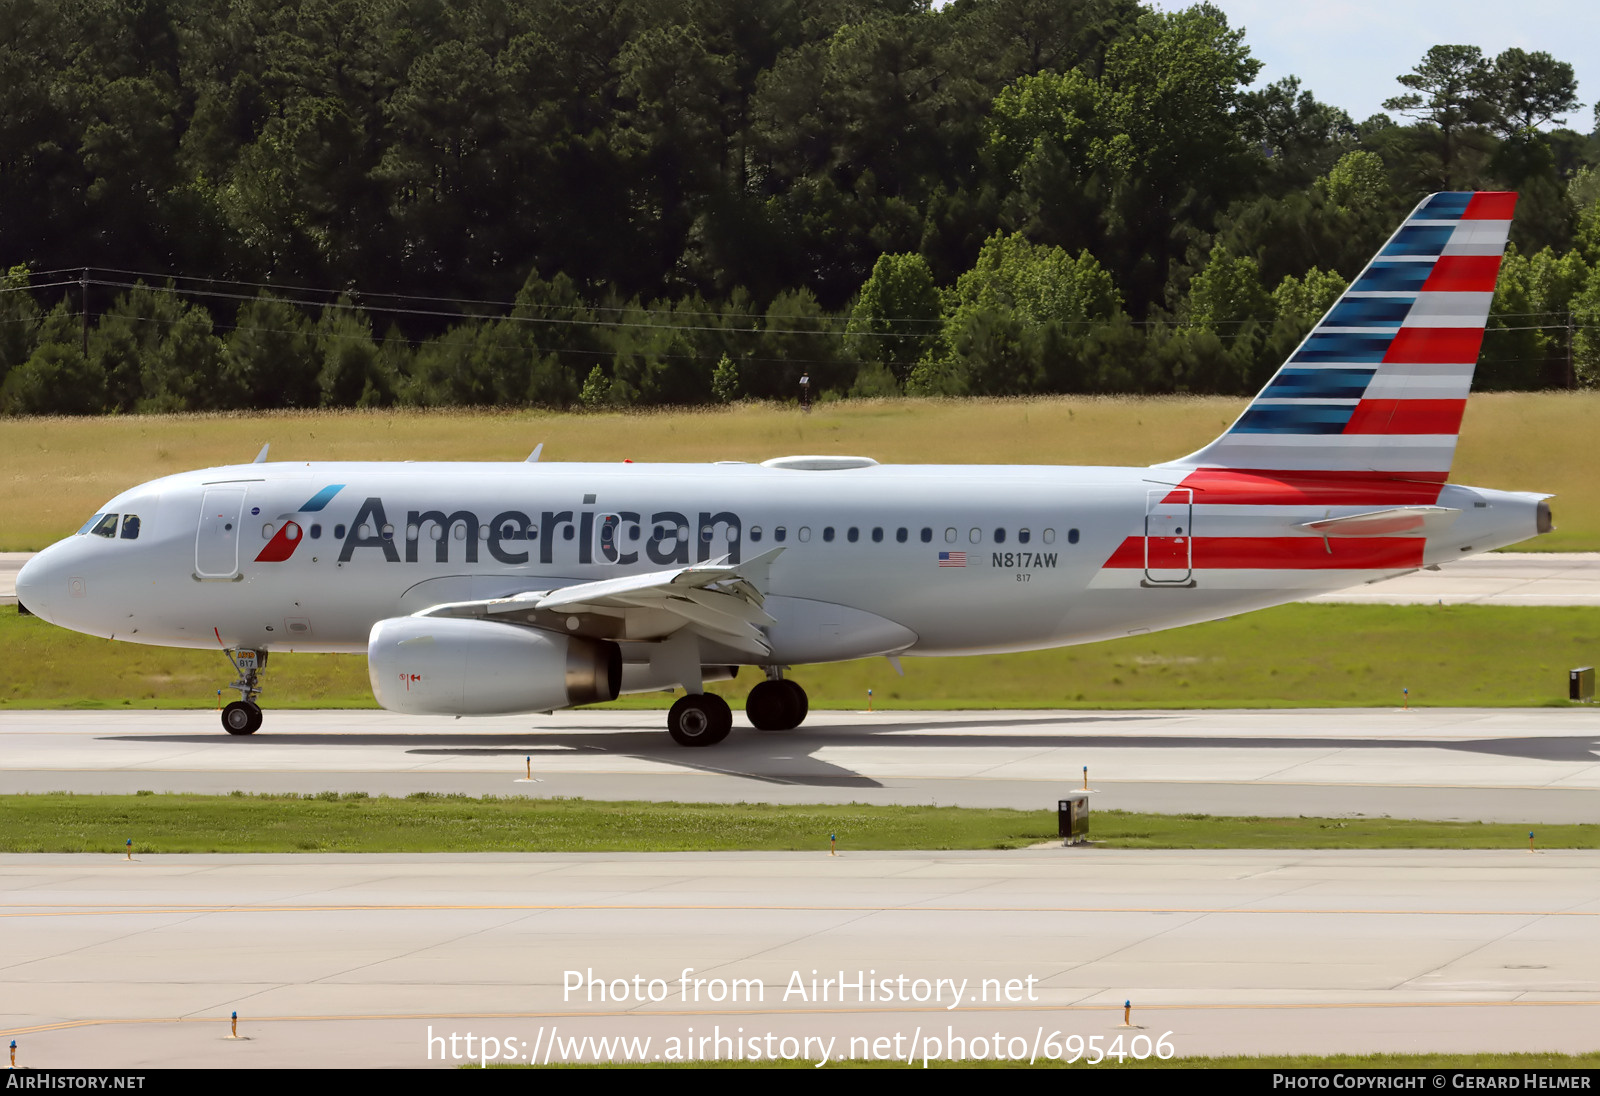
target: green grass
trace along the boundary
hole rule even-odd
[[[9,419],[0,433],[0,512],[0,550],[35,550],[73,532],[112,495],[142,482],[178,471],[250,461],[263,442],[271,442],[273,460],[521,460],[541,441],[545,460],[651,461],[759,460],[792,453],[861,453],[886,462],[1146,465],[1191,453],[1225,429],[1247,401],[1218,397],[1055,397],[1005,400],[867,400],[824,404],[809,416],[792,408],[745,404],[714,410],[589,414],[542,412],[321,412]],[[1600,411],[1600,393],[1482,393],[1469,399],[1452,480],[1481,487],[1556,493],[1556,532],[1526,543],[1530,551],[1600,550],[1600,478],[1593,476],[1592,425]]]
[[[131,838],[136,853],[489,852],[827,851],[829,833],[837,834],[841,850],[1013,849],[1055,839],[1056,820],[1053,812],[869,805],[799,806],[617,802],[415,794],[404,799],[328,792],[315,795],[76,795],[64,793],[0,796],[0,852],[122,852]],[[1382,819],[1245,818],[1096,811],[1091,815],[1091,836],[1097,848],[1296,849],[1339,848],[1526,849],[1528,826]],[[1537,826],[1539,848],[1600,848],[1600,825]]]
[[[875,707],[904,709],[1023,708],[1389,707],[1399,705],[1405,688],[1414,706],[1565,706],[1568,668],[1592,663],[1600,646],[1600,612],[1582,607],[1288,605],[1202,625],[1077,647],[1000,656],[905,660],[902,679],[883,658],[800,668],[794,676],[808,689],[813,709],[863,709],[871,687]],[[5,674],[0,679],[0,708],[216,707],[216,689],[231,679],[231,669],[219,653],[149,647],[82,636],[28,617],[0,607],[0,650],[5,651]],[[264,703],[269,708],[373,706],[363,655],[277,655],[265,677]],[[747,669],[738,679],[712,687],[739,709],[756,676]],[[613,707],[660,708],[671,702],[665,693],[622,698]]]

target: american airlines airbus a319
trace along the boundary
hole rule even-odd
[[[1204,621],[1429,567],[1518,542],[1551,528],[1547,497],[1446,484],[1516,199],[1512,192],[1435,193],[1420,204],[1231,427],[1199,452],[1154,467],[888,466],[860,456],[789,456],[754,464],[272,463],[264,461],[163,477],[116,496],[77,532],[28,561],[16,580],[20,604],[46,621],[89,634],[146,644],[221,649],[235,665],[239,698],[221,713],[229,734],[252,734],[261,726],[260,678],[271,652],[366,652],[376,700],[395,712],[470,715],[544,711],[612,699],[624,692],[683,688],[666,721],[682,746],[715,745],[731,732],[731,708],[704,685],[759,667],[744,709],[756,729],[791,730],[806,718],[807,694],[784,674],[793,665],[868,657],[1012,652],[1090,642]]]

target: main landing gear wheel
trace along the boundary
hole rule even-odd
[[[746,714],[753,726],[760,730],[790,730],[800,726],[808,713],[808,698],[803,688],[790,679],[764,681],[753,687],[746,701]]]
[[[668,714],[668,730],[674,741],[683,746],[708,746],[717,744],[726,738],[731,731],[732,715],[728,704],[715,694],[686,695],[675,702]]]
[[[262,711],[256,703],[245,701],[236,701],[227,705],[222,711],[221,720],[224,728],[230,735],[252,735],[259,729],[263,721]]]

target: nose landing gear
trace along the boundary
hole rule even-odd
[[[227,687],[240,691],[241,700],[228,704],[221,712],[221,721],[224,728],[230,735],[252,735],[259,729],[263,722],[263,713],[256,701],[260,691],[259,676],[267,661],[267,651],[238,650],[225,652],[240,677]]]

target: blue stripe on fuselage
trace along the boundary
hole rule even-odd
[[[314,512],[321,511],[345,485],[341,483],[325,487],[317,493],[300,508],[298,512]]]

